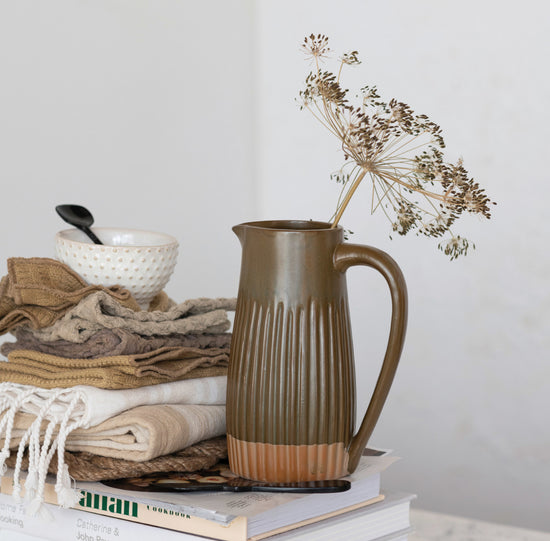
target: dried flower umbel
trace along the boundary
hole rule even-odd
[[[315,68],[306,78],[304,90],[300,92],[301,108],[309,110],[315,118],[340,140],[345,159],[344,166],[331,177],[343,185],[335,213],[331,219],[333,228],[337,225],[347,205],[363,179],[368,178],[372,184],[371,213],[380,208],[392,223],[392,230],[403,236],[411,231],[430,237],[440,237],[449,232],[450,239],[439,242],[439,248],[452,259],[465,254],[473,244],[452,232],[451,227],[462,212],[475,213],[490,219],[490,201],[478,184],[471,178],[460,160],[455,164],[445,163],[442,150],[445,146],[440,127],[423,115],[416,115],[408,105],[393,99],[387,103],[382,101],[375,86],[365,86],[360,90],[358,106],[348,102],[348,90],[341,87],[340,79],[344,66],[360,64],[356,50],[340,56],[337,74],[321,70],[321,62],[330,52],[327,36],[313,34],[303,40],[302,49],[313,60]]]

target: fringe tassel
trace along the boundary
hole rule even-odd
[[[29,504],[26,509],[26,514],[29,516],[36,517],[36,516],[46,521],[53,521],[53,516],[51,512],[47,508],[42,497],[36,496]]]
[[[38,481],[36,471],[28,472],[25,482],[25,500],[29,502],[35,498],[36,494],[36,490],[38,485]]]
[[[58,453],[58,469],[55,489],[57,496],[58,504],[64,508],[68,508],[74,506],[81,498],[80,491],[71,488],[71,480],[69,474],[68,467],[65,462],[64,455],[66,440],[70,433],[84,424],[82,419],[70,423],[73,413],[81,397],[76,393],[68,407],[60,424],[57,443]]]
[[[72,431],[85,425],[85,417],[82,406],[85,401],[82,392],[71,389],[55,389],[48,391],[34,387],[7,383],[1,383],[0,388],[0,414],[4,413],[0,426],[0,438],[5,437],[4,447],[0,453],[0,472],[4,474],[6,458],[10,456],[10,447],[15,416],[26,405],[25,412],[33,411],[35,418],[33,422],[23,435],[18,447],[16,464],[13,477],[13,497],[18,504],[21,500],[21,470],[24,453],[28,445],[29,468],[25,484],[25,499],[28,503],[27,513],[32,516],[39,516],[45,519],[52,519],[52,515],[44,502],[45,484],[49,465],[56,450],[58,455],[57,474],[55,489],[59,505],[66,508],[74,506],[81,498],[80,492],[72,488],[71,480],[64,456],[66,439]],[[42,439],[41,430],[44,422],[48,423]]]
[[[63,463],[63,467],[61,472],[58,471],[58,476],[55,488],[59,505],[64,508],[70,508],[76,505],[80,500],[82,496],[80,491],[71,488],[71,480],[67,465]]]
[[[0,453],[0,477],[4,476],[7,470],[7,468],[5,464],[5,460],[10,456],[10,454],[9,450],[3,449]]]
[[[14,397],[5,390],[10,385],[4,382],[0,387],[0,391],[3,397],[1,403],[2,411],[7,410],[0,423],[0,436],[5,429],[4,439],[5,438],[3,449],[0,453],[0,473],[2,477],[6,473],[5,461],[10,455],[10,447],[14,421],[16,413],[21,407],[31,396],[33,391],[31,389],[27,389],[22,392],[16,393]]]

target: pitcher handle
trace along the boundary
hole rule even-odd
[[[375,427],[393,381],[404,343],[407,320],[407,291],[405,282],[402,272],[397,264],[388,254],[374,247],[346,243],[337,245],[334,254],[334,266],[339,272],[344,272],[351,266],[362,265],[374,268],[383,275],[390,289],[392,304],[392,313],[390,330],[386,352],[379,376],[367,410],[357,434],[353,437],[349,450],[349,463],[348,472],[353,472],[356,468],[362,453]]]

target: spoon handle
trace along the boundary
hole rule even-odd
[[[91,229],[85,226],[76,226],[80,229],[96,244],[100,245],[104,245],[103,244],[99,238],[91,231]]]

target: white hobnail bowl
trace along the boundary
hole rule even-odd
[[[147,309],[151,300],[165,287],[175,267],[178,251],[178,241],[170,235],[150,231],[115,228],[94,228],[93,231],[105,245],[96,245],[79,229],[69,229],[58,232],[55,239],[56,257],[75,271],[88,283],[106,286],[120,285],[130,291],[142,309]]]

